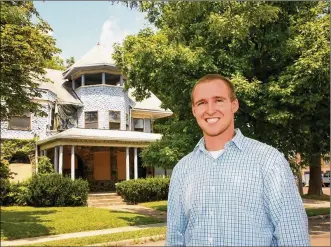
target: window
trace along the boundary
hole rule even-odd
[[[109,129],[113,129],[118,130],[120,129],[121,118],[120,115],[120,111],[109,111]]]
[[[136,119],[138,118],[134,119],[133,120],[134,131],[139,131],[144,132],[144,119]]]
[[[30,130],[31,128],[31,115],[30,113],[26,113],[21,116],[11,116],[9,122],[9,129],[16,130]]]
[[[126,113],[126,130],[129,130],[129,115],[130,114]]]
[[[96,111],[93,111],[89,112],[85,112],[85,128],[92,129],[97,129],[98,127],[98,112]]]

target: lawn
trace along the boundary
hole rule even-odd
[[[302,196],[302,198],[309,199],[319,200],[326,201],[330,201],[330,195],[328,195],[324,194],[319,196],[315,195],[310,195],[306,194]]]
[[[152,202],[140,203],[139,205],[151,208],[162,211],[167,211],[167,201],[154,201],[156,202]]]
[[[71,239],[62,240],[46,242],[38,244],[24,245],[25,246],[80,246],[95,245],[93,244],[112,242],[131,239],[137,239],[142,237],[146,237],[165,234],[166,232],[166,227],[153,227],[153,228],[134,231],[128,232],[108,234],[88,237],[75,238]]]
[[[312,216],[321,215],[326,215],[330,214],[330,207],[326,207],[324,208],[307,208],[306,211],[308,217]]]
[[[162,211],[167,211],[167,201],[155,201],[157,202],[152,202],[142,203],[139,205],[155,209]],[[330,214],[330,208],[307,208],[306,211],[308,217],[317,215],[321,215]]]
[[[128,226],[149,224],[162,222],[162,220],[147,216],[124,212],[113,212],[106,209],[83,207],[50,207],[46,208],[24,207],[1,207],[1,240],[9,240],[47,235],[51,235],[75,232],[95,230]]]

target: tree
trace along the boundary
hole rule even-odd
[[[46,22],[42,20],[31,1],[7,1],[1,3],[1,35],[1,51],[0,55],[1,69],[0,89],[1,93],[1,99],[0,120],[8,119],[9,115],[20,115],[27,111],[33,112],[39,115],[43,113],[38,103],[30,100],[33,98],[40,97],[41,93],[37,88],[39,83],[48,81],[45,77],[45,72],[44,68],[46,61],[48,61],[57,53],[61,51],[55,47],[55,39],[47,34],[52,29]],[[32,21],[32,17],[35,17],[36,21]]]
[[[46,61],[45,68],[59,70],[64,70],[67,68],[64,65],[64,60],[62,59],[58,56],[53,56],[50,60]]]
[[[142,154],[144,163],[154,164],[159,160],[167,167],[172,166],[185,154],[191,151],[201,136],[201,131],[193,127],[194,121],[191,111],[190,94],[194,84],[200,77],[208,73],[219,73],[231,79],[235,85],[241,108],[236,116],[236,127],[240,128],[244,134],[279,148],[288,158],[300,152],[303,159],[311,165],[311,171],[320,170],[317,158],[329,151],[329,58],[329,27],[330,13],[326,2],[223,2],[138,2],[139,10],[146,11],[149,21],[157,27],[159,31],[153,32],[149,29],[142,30],[138,35],[127,36],[122,45],[115,46],[114,59],[127,77],[127,87],[135,87],[137,100],[147,97],[150,90],[159,97],[165,108],[169,108],[174,112],[176,121],[164,123],[160,130],[164,135],[161,141],[150,145]],[[320,180],[313,173],[309,194],[320,194]],[[187,143],[183,147],[180,143]]]
[[[69,57],[71,58],[66,59],[66,64],[67,64],[66,68],[68,68],[72,66],[75,62],[75,58],[73,57]]]

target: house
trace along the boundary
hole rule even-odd
[[[139,152],[150,143],[160,139],[161,135],[153,132],[153,123],[155,119],[167,117],[173,115],[170,110],[162,109],[160,100],[152,93],[150,98],[137,102],[130,88],[127,92],[124,88],[126,79],[116,66],[105,46],[97,44],[94,48],[64,72],[55,70],[47,69],[47,77],[54,83],[42,83],[39,88],[42,92],[42,97],[38,99],[48,116],[43,118],[27,112],[24,116],[13,116],[9,121],[1,123],[1,133],[2,139],[31,139],[37,136],[38,155],[44,155],[50,158],[53,163],[56,172],[69,175],[73,179],[80,177],[86,179],[98,189],[108,188],[113,189],[116,181],[134,179],[148,175],[162,175],[164,171],[158,168],[144,168],[141,163]]]

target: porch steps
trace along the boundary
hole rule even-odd
[[[89,193],[87,203],[88,207],[104,207],[116,205],[126,205],[122,198],[115,193]]]

